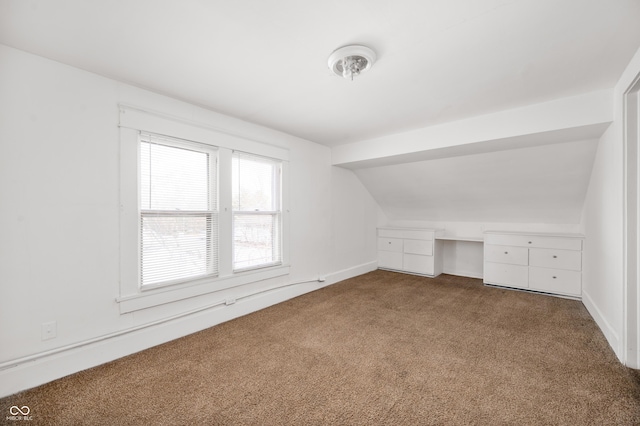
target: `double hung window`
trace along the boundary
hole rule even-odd
[[[141,287],[167,284],[217,274],[218,270],[217,153],[213,147],[170,138],[143,134],[140,138],[139,166],[140,238],[140,265]]]
[[[281,237],[282,232],[281,197],[281,178],[282,162],[263,157],[234,152],[232,158],[232,199],[233,221],[233,270],[237,271],[281,264],[282,260]]]
[[[142,134],[140,138],[139,170],[140,176],[139,198],[140,202],[140,275],[142,288],[175,283],[218,274],[219,226],[217,189],[219,184],[231,185],[232,226],[232,268],[234,272],[282,264],[281,161],[235,151],[231,156],[231,181],[218,182],[217,164],[218,156],[216,147],[161,136]]]
[[[288,197],[289,150],[283,147],[251,140],[210,128],[208,124],[120,105],[119,129],[120,137],[120,285],[117,300],[122,314],[188,299],[232,288],[288,275],[290,271],[288,251],[289,214],[287,209]]]

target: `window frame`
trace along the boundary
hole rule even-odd
[[[277,208],[274,210],[237,210],[232,206],[232,260],[232,268],[234,273],[239,273],[259,269],[282,265],[283,261],[282,244],[283,239],[282,222],[282,183],[283,165],[281,160],[239,151],[234,151],[231,158],[239,158],[254,159],[272,165],[273,169],[271,185],[272,187],[272,195],[275,199],[271,206]],[[272,216],[273,228],[277,234],[272,239],[277,240],[277,244],[272,244],[272,251],[277,250],[277,255],[272,255],[276,260],[265,263],[236,268],[236,238],[235,234],[236,230],[236,216]],[[230,184],[234,185],[233,176]]]
[[[208,277],[217,277],[219,272],[219,207],[218,191],[219,175],[218,147],[187,140],[140,131],[138,139],[139,151],[142,143],[147,143],[197,152],[207,154],[208,180],[207,184],[208,210],[183,210],[143,209],[141,200],[142,196],[141,187],[138,191],[138,201],[140,221],[140,232],[141,236],[139,249],[140,257],[140,275],[139,286],[142,291],[189,282]],[[206,229],[212,234],[207,237],[208,247],[206,255],[206,272],[202,274],[186,276],[164,281],[145,284],[143,274],[143,252],[144,248],[142,236],[143,228],[143,218],[148,217],[195,217],[209,218],[210,226]],[[138,155],[138,182],[141,182],[141,156]]]
[[[120,159],[119,180],[119,214],[120,218],[119,273],[115,301],[121,315],[177,302],[191,306],[205,295],[216,297],[212,293],[250,284],[266,285],[277,277],[285,278],[290,272],[290,233],[291,227],[289,150],[277,139],[277,135],[270,136],[274,142],[255,141],[252,133],[248,135],[223,130],[206,123],[125,104],[119,104],[119,155]],[[140,227],[139,200],[140,182],[138,169],[140,152],[138,139],[141,132],[217,147],[218,157],[218,221],[219,267],[218,276],[209,276],[157,287],[140,288]],[[231,183],[233,150],[282,161],[281,180],[281,203],[282,207],[281,230],[282,264],[253,270],[232,271],[232,204]]]

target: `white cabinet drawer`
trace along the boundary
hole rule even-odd
[[[495,263],[489,262],[485,262],[484,267],[484,282],[488,283],[520,288],[528,288],[528,266]]]
[[[408,230],[404,231],[403,232],[403,238],[408,239],[424,240],[428,240],[433,241],[435,236],[433,231]]]
[[[426,256],[413,254],[409,254],[405,253],[403,258],[403,262],[402,269],[409,272],[424,274],[429,275],[434,275],[434,260],[433,256]]]
[[[498,234],[493,234],[487,233],[484,237],[485,244],[500,245],[508,245],[524,247],[543,248],[570,250],[580,251],[582,248],[582,240],[579,238],[568,238],[548,236],[526,235]]]
[[[582,267],[582,252],[580,251],[545,249],[530,249],[529,256],[529,265],[539,267],[561,269],[577,271],[581,271]]]
[[[394,229],[378,228],[378,236],[381,237],[408,239],[433,240],[435,236],[435,232],[427,230],[401,229]]]
[[[403,237],[403,232],[402,230],[390,229],[378,229],[378,237],[398,238],[402,239]]]
[[[433,255],[433,241],[415,240],[408,239],[403,241],[403,249],[404,253],[424,255],[428,255],[429,256]]]
[[[509,246],[491,245],[485,244],[484,249],[484,255],[485,261],[499,263],[503,263],[519,265],[528,265],[528,248]]]
[[[380,251],[378,253],[378,268],[385,268],[399,270],[403,270],[403,256],[402,252]]]
[[[403,249],[403,240],[399,239],[391,238],[378,238],[378,250],[402,253]]]
[[[535,267],[529,267],[529,286],[532,290],[536,290],[553,293],[577,296],[581,296],[581,272],[576,271]]]

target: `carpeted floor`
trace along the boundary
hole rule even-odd
[[[33,424],[70,425],[111,425],[130,424],[169,425],[191,424],[321,425],[376,424],[401,425],[433,424],[524,425],[640,425],[640,374],[621,365],[581,302],[483,286],[480,280],[445,275],[432,279],[377,270],[189,336],[1,400],[3,414],[12,405],[29,405]]]

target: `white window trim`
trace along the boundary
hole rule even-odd
[[[232,209],[232,233],[235,228],[235,215],[255,215],[257,216],[262,215],[277,216],[279,220],[280,258],[280,260],[268,263],[240,268],[234,268],[232,272],[237,273],[278,266],[283,264],[283,252],[282,241],[284,236],[283,223],[283,217],[282,213],[283,207],[283,163],[281,160],[271,158],[234,150],[232,154],[236,154],[247,157],[253,157],[257,160],[265,160],[268,162],[277,163],[276,176],[272,176],[272,183],[277,183],[273,191],[276,195],[279,205],[278,210],[264,211],[236,211]],[[235,265],[235,258],[232,258],[232,264]],[[235,255],[235,248],[234,246],[232,255]],[[236,236],[232,236],[233,241]]]
[[[216,235],[219,233],[218,226],[219,228],[218,184],[218,148],[210,145],[152,134],[147,132],[139,132],[139,144],[142,140],[155,141],[151,143],[159,143],[166,146],[196,151],[205,153],[209,155],[209,164],[207,165],[209,172],[214,171],[209,177],[209,182],[210,188],[215,187],[214,191],[209,190],[209,196],[213,196],[217,198],[209,203],[209,210],[195,211],[165,211],[143,210],[140,205],[140,201],[138,201],[139,211],[139,217],[146,216],[152,216],[156,213],[181,217],[184,216],[210,216],[217,229],[212,230]],[[219,237],[211,240],[213,246],[208,254],[211,262],[215,263],[212,270],[206,273],[195,276],[148,284],[139,283],[141,292],[157,288],[174,285],[178,285],[205,278],[218,276],[218,265]],[[211,162],[215,163],[213,168]],[[138,179],[140,178],[138,169]]]
[[[202,124],[154,112],[148,112],[138,108],[120,105],[120,284],[118,302],[121,314],[153,307],[234,287],[289,274],[289,234],[290,230],[289,187],[289,151],[285,148],[251,140],[240,136],[228,134]],[[138,197],[140,184],[138,175],[139,144],[138,139],[140,132],[152,133],[218,147],[218,180],[219,262],[218,277],[208,276],[182,282],[159,286],[145,286],[144,291],[140,285],[139,250],[140,245],[139,222],[139,204]],[[231,158],[233,150],[282,160],[281,180],[282,184],[282,261],[280,265],[262,267],[258,269],[232,271],[232,257]]]

